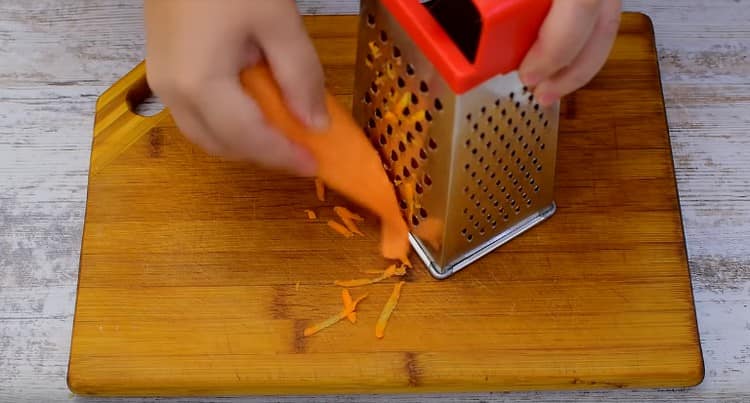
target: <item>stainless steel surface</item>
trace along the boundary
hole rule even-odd
[[[435,278],[446,278],[532,227],[554,213],[554,178],[559,107],[541,108],[520,81],[515,72],[495,77],[463,94],[454,93],[430,62],[378,0],[362,0],[354,98],[354,114],[383,159],[386,170],[397,190],[402,210],[411,228],[410,241]]]

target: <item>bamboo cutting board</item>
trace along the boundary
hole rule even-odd
[[[611,59],[594,81],[563,101],[559,143],[556,216],[449,279],[434,281],[420,264],[410,274],[383,340],[374,338],[374,323],[393,286],[394,280],[352,291],[354,296],[370,293],[360,306],[357,324],[344,321],[312,337],[302,337],[302,329],[341,310],[340,290],[331,284],[335,280],[369,276],[362,271],[384,269],[387,263],[379,256],[377,223],[369,215],[363,227],[366,237],[345,239],[325,226],[333,205],[348,205],[335,195],[319,203],[309,179],[291,178],[208,156],[181,137],[167,111],[145,118],[131,111],[148,93],[141,64],[101,96],[97,105],[78,293],[68,379],[74,393],[104,395],[214,395],[470,391],[693,386],[702,380],[703,368],[652,29],[647,16],[626,13]],[[317,17],[305,19],[324,63],[330,87],[343,101],[351,103],[356,17]],[[309,221],[302,210],[314,209],[321,219]]]

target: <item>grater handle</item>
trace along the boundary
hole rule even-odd
[[[425,4],[418,0],[382,0],[382,2],[416,44],[441,73],[446,81],[456,93],[463,93],[497,75],[515,71],[536,39],[540,28],[551,7],[552,0],[434,0]],[[462,26],[470,31],[477,30],[475,36],[462,31]]]

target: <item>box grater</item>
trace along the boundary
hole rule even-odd
[[[386,170],[397,191],[400,206],[410,227],[410,242],[433,276],[440,279],[447,278],[552,215],[555,210],[554,189],[559,103],[547,108],[541,107],[518,77],[517,68],[534,40],[551,4],[550,0],[362,0],[361,5],[353,108],[355,117],[381,155]]]

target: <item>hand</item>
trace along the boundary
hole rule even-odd
[[[309,127],[323,130],[329,122],[325,107],[323,70],[293,0],[171,0],[145,0],[146,48],[147,79],[150,87],[170,110],[178,127],[186,137],[210,153],[234,159],[249,160],[271,168],[281,169],[300,175],[315,175],[316,163],[310,154],[268,125],[254,100],[243,92],[239,79],[240,70],[266,58],[290,108],[299,119]]]
[[[554,0],[550,11],[540,30],[539,37],[526,56],[518,70],[524,84],[534,88],[534,92],[541,105],[547,106],[585,85],[594,77],[603,66],[607,59],[617,34],[620,20],[621,0]]]

